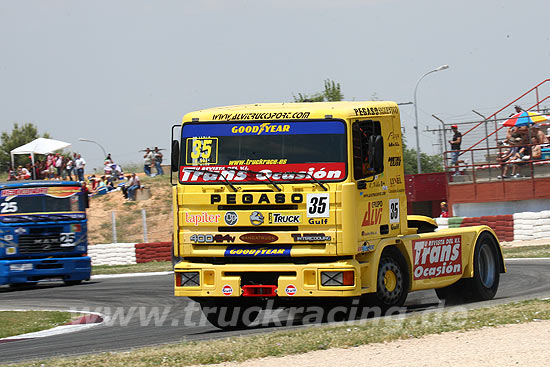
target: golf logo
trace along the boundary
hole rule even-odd
[[[297,290],[297,289],[293,284],[289,284],[285,289],[286,294],[289,296],[294,296],[296,294]]]
[[[238,215],[237,213],[233,211],[228,211],[230,212],[226,212],[224,218],[226,224],[230,226],[231,226],[235,225],[238,221]]]
[[[414,267],[413,271],[414,279],[418,280],[462,274],[461,253],[461,235],[444,237],[420,240],[412,240],[414,259]]]
[[[233,292],[233,288],[229,285],[224,285],[222,289],[222,293],[226,296],[231,296]]]

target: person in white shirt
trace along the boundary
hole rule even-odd
[[[76,173],[78,178],[78,181],[84,181],[84,170],[86,162],[85,161],[81,156],[79,153],[75,162]]]
[[[153,161],[154,155],[150,148],[146,148],[146,152],[144,156],[144,171],[147,176],[151,176],[151,165]]]

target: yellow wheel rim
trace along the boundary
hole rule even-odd
[[[396,274],[391,270],[389,270],[385,272],[384,277],[384,285],[386,289],[390,292],[394,291],[396,289],[397,283],[397,279]]]

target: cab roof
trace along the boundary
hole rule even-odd
[[[186,114],[183,118],[183,122],[196,121],[232,121],[255,120],[289,120],[312,119],[324,119],[328,116],[335,118],[366,117],[373,117],[387,115],[395,115],[400,113],[396,102],[386,101],[341,101],[339,102],[315,102],[295,103],[291,102],[285,103],[261,103],[237,105],[217,107],[194,111]]]

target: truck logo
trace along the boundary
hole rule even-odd
[[[18,227],[14,232],[19,235],[21,234],[25,234],[26,233],[26,229],[22,227]]]
[[[259,212],[258,211],[254,211],[250,216],[250,220],[251,224],[256,225],[260,225],[264,223],[264,219],[263,215]]]
[[[294,214],[290,215],[278,213],[269,213],[269,223],[271,224],[288,223],[301,223],[301,215],[297,214],[298,215]]]
[[[382,214],[383,208],[383,201],[376,201],[374,202],[368,202],[368,206],[363,218],[362,225],[363,227],[368,226],[377,225],[381,223]]]
[[[224,220],[227,225],[231,226],[235,225],[238,221],[238,215],[236,212],[232,211],[225,213]]]
[[[245,242],[256,244],[262,244],[274,242],[278,240],[278,236],[272,234],[266,233],[247,233],[249,234],[244,234],[239,237],[239,239]]]

